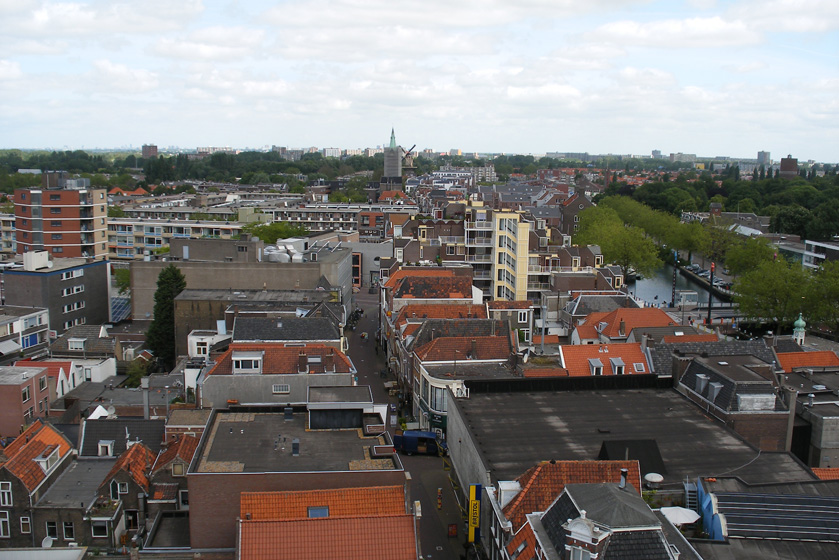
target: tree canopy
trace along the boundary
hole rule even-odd
[[[180,270],[173,264],[169,264],[160,272],[157,283],[157,289],[155,293],[154,318],[146,333],[147,344],[157,360],[159,365],[168,370],[174,367],[176,357],[175,352],[175,331],[174,300],[186,287],[186,280]]]

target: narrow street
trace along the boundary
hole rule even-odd
[[[410,501],[420,500],[421,505],[420,538],[421,552],[424,559],[458,560],[464,555],[465,527],[449,477],[450,471],[445,470],[444,458],[428,456],[408,456],[400,454],[405,470],[411,474]],[[376,333],[378,317],[378,294],[368,294],[366,289],[355,295],[356,304],[365,311],[354,330],[349,332],[349,355],[358,371],[358,385],[370,385],[375,402],[396,404],[398,398],[389,395],[383,384],[390,379],[381,377],[380,372],[385,369],[385,358],[376,345]],[[458,537],[448,537],[449,525],[456,525]],[[438,509],[438,489],[442,490],[442,508]],[[396,428],[391,426],[388,418],[388,430],[392,436]],[[366,339],[362,340],[362,333],[367,333]]]

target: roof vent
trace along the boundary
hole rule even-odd
[[[300,442],[299,438],[293,438],[292,443],[292,456],[296,456],[295,457],[300,455]]]
[[[708,384],[709,378],[706,374],[697,374],[695,379],[696,385],[695,389],[697,393],[701,395],[705,390]]]
[[[714,402],[723,387],[722,383],[712,382],[709,389],[708,396],[708,401]]]

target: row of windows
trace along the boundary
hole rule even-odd
[[[86,317],[80,317],[63,323],[63,330],[67,330],[74,326],[86,323]],[[83,346],[81,349],[84,350]]]
[[[72,312],[78,310],[85,308],[85,301],[79,301],[71,304],[63,305],[63,312],[66,313]]]
[[[84,269],[76,269],[74,270],[64,272],[61,276],[61,280],[67,280],[84,276]]]
[[[84,292],[84,285],[76,285],[78,286],[73,286],[66,288],[62,290],[62,296],[67,296],[76,294]]]

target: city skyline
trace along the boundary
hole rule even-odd
[[[825,0],[756,2],[752,0],[626,1],[619,0],[498,2],[426,3],[415,13],[390,2],[307,0],[296,2],[146,2],[142,7],[122,2],[62,2],[33,0],[0,5],[0,29],[5,40],[0,68],[0,148],[110,149],[127,145],[263,147],[273,145],[361,148],[387,145],[392,126],[402,146],[484,153],[588,152],[594,154],[694,153],[701,157],[726,156],[753,159],[758,151],[829,163],[839,161],[839,107],[834,96],[839,84],[839,5]]]

